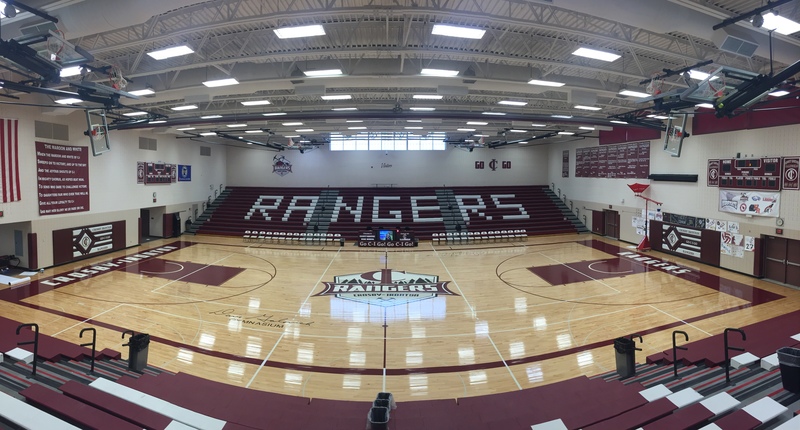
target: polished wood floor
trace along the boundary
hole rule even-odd
[[[77,344],[82,327],[98,327],[98,348],[122,349],[121,330],[150,333],[149,363],[173,371],[185,372],[226,383],[285,394],[319,398],[370,400],[380,391],[391,391],[398,400],[453,398],[512,391],[614,369],[613,338],[641,332],[644,340],[636,360],[671,347],[671,330],[685,330],[694,341],[719,333],[726,327],[738,327],[799,309],[800,291],[660,253],[637,254],[629,245],[590,235],[539,236],[528,241],[482,245],[438,246],[422,242],[418,248],[397,250],[364,250],[353,247],[293,247],[247,243],[230,238],[195,236],[156,241],[132,249],[46,270],[29,288],[0,291],[4,317],[39,324],[42,332]]]

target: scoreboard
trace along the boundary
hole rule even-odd
[[[782,187],[783,161],[782,157],[768,157],[764,158],[751,158],[743,159],[739,158],[708,160],[708,186],[717,186],[723,188],[736,189],[769,190],[779,191]]]

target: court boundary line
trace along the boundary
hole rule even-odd
[[[451,272],[436,250],[434,248],[434,253],[442,266],[445,270],[450,278],[452,283],[456,286],[462,298],[470,309],[472,313],[473,321],[477,321],[477,315],[475,310],[467,299]],[[519,382],[507,363],[499,349],[493,340],[489,332],[487,332],[486,336],[494,348],[504,366],[517,386],[519,390],[523,390]],[[433,248],[432,243],[431,246]]]
[[[316,288],[320,283],[327,273],[340,253],[341,247],[332,257],[328,265],[322,273],[317,281],[313,285],[311,290],[294,315],[296,317],[299,315],[301,310],[303,309]],[[245,388],[249,388],[265,365],[275,350],[286,334],[285,329],[270,351],[258,367],[249,381],[245,386]]]
[[[661,313],[680,322],[701,332],[705,334],[710,337],[714,335],[706,331],[699,328],[691,323],[686,322],[684,319],[680,318],[658,308],[653,305],[649,304],[646,305]]]

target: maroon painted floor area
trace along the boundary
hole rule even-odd
[[[607,259],[533,267],[527,268],[533,273],[552,285],[564,285],[572,283],[589,281],[593,279],[606,279],[657,270],[719,292],[749,301],[753,305],[763,304],[783,298],[784,296],[705,272],[693,269],[673,263],[654,263],[658,257],[636,252],[603,242],[594,240],[575,242],[596,249],[615,256]]]
[[[136,265],[127,266],[123,269],[125,272],[139,274],[148,276],[214,286],[220,286],[243,271],[244,269],[239,268],[211,265],[205,265],[189,262],[180,262],[162,259],[153,259],[144,261]]]
[[[646,266],[617,258],[602,260],[582,261],[578,262],[544,266],[538,266],[527,268],[533,273],[552,285],[563,285],[572,283],[626,276],[632,274],[642,273],[649,270]]]

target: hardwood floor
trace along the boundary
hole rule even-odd
[[[320,398],[370,400],[380,391],[391,391],[398,400],[453,398],[512,391],[614,369],[613,338],[638,333],[644,337],[637,360],[671,347],[671,330],[686,330],[692,341],[796,310],[800,305],[800,291],[660,253],[636,253],[629,245],[594,236],[561,235],[532,237],[529,241],[470,246],[434,246],[427,242],[412,250],[361,250],[355,247],[290,247],[242,242],[231,238],[203,236],[149,242],[137,248],[46,270],[27,287],[0,290],[4,316],[25,322],[38,322],[43,333],[77,343],[81,328],[98,327],[98,348],[122,349],[121,330],[150,333],[149,363],[173,371],[185,372],[226,383],[285,394]]]

